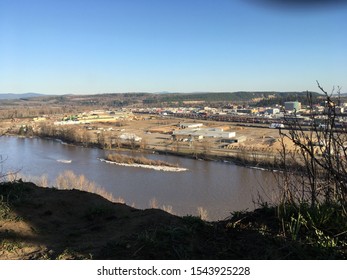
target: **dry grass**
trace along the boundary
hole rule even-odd
[[[76,175],[72,170],[66,170],[57,177],[53,183],[50,182],[47,175],[45,174],[41,176],[29,176],[19,173],[11,173],[6,177],[6,181],[14,182],[20,179],[26,182],[32,182],[37,185],[43,187],[48,187],[53,186],[60,190],[70,190],[75,189],[88,192],[94,193],[99,195],[103,197],[112,202],[125,204],[125,200],[121,197],[115,197],[110,193],[103,188],[99,186],[94,182],[89,180],[83,175]],[[174,210],[172,205],[166,205],[159,203],[157,199],[154,196],[148,203],[149,208],[156,209],[160,209],[164,211],[173,215],[177,215]],[[197,216],[202,220],[206,221],[209,219],[208,215],[208,211],[202,207],[197,207]],[[135,202],[130,205],[134,208],[136,207]]]
[[[173,215],[176,215],[174,211],[172,206],[170,205],[163,205],[160,207],[158,202],[156,198],[154,196],[149,202],[149,207],[155,209],[162,209],[164,211]]]
[[[197,209],[198,215],[200,218],[200,219],[205,221],[208,220],[208,211],[202,207],[198,207]]]
[[[115,197],[110,193],[108,192],[103,188],[99,186],[94,182],[87,180],[84,175],[78,175],[74,174],[72,170],[68,170],[58,176],[56,180],[56,184],[55,184],[58,189],[76,189],[80,190],[94,193],[99,195],[107,199],[112,202],[124,203],[124,199],[120,197]]]
[[[76,175],[72,170],[67,170],[60,174],[59,174],[54,183],[50,184],[47,174],[40,176],[29,176],[18,173],[9,173],[5,180],[12,182],[20,179],[28,182],[32,182],[39,186],[44,187],[54,186],[55,188],[63,190],[70,190],[75,189],[88,192],[94,193],[99,195],[103,197],[112,202],[119,203],[125,203],[125,200],[121,197],[115,197],[110,193],[100,186],[99,186],[94,182],[89,180],[83,175]]]
[[[158,203],[156,198],[152,198],[149,202],[149,207],[152,208],[158,209],[159,208]]]
[[[176,215],[174,211],[173,212],[173,207],[170,205],[163,205],[162,208],[162,210],[173,215]]]
[[[151,160],[144,157],[132,157],[124,155],[118,154],[109,154],[106,158],[107,160],[118,163],[131,164],[138,164],[156,166],[163,166],[174,167],[178,167],[177,165],[162,161],[156,160]]]

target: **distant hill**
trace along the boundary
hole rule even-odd
[[[6,100],[12,99],[10,100],[16,99],[20,99],[25,98],[23,99],[29,98],[43,96],[43,94],[35,93],[27,93],[21,94],[7,93],[4,93],[0,94],[0,99],[8,99]]]
[[[261,100],[272,100],[279,99],[287,101],[292,100],[297,100],[301,101],[302,98],[306,98],[307,94],[306,92],[251,92],[242,91],[238,92],[200,92],[192,93],[170,93],[162,95],[152,95],[147,97],[143,102],[148,104],[152,103],[165,102],[194,101],[219,102],[223,101],[226,102],[255,102]],[[313,91],[312,96],[317,97],[321,95]]]
[[[104,106],[115,106],[122,107],[129,106],[134,104],[148,106],[164,106],[203,103],[207,105],[212,104],[241,103],[245,103],[257,106],[270,106],[276,104],[282,104],[287,101],[298,101],[305,105],[307,102],[307,92],[287,92],[265,91],[240,91],[238,92],[198,92],[188,93],[168,92],[148,93],[144,92],[124,93],[110,93],[87,95],[76,95],[72,94],[60,95],[47,95],[35,93],[28,93],[20,94],[6,93],[0,94],[0,100],[9,100],[12,102],[27,100],[41,102],[49,102],[57,104],[66,104]],[[314,104],[319,102],[323,95],[316,92],[311,92]]]

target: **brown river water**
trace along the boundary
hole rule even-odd
[[[188,169],[187,171],[177,172],[160,171],[138,167],[121,166],[102,162],[98,158],[104,158],[108,151],[92,148],[87,148],[63,144],[59,141],[34,138],[0,137],[0,154],[2,158],[1,170],[3,174],[12,171],[16,171],[26,176],[40,176],[44,175],[48,177],[50,186],[54,184],[55,178],[66,170],[70,170],[79,175],[84,174],[87,179],[94,182],[116,197],[122,197],[127,205],[132,205],[139,209],[150,208],[150,201],[155,201],[160,209],[163,205],[171,206],[174,213],[181,216],[188,215],[197,215],[199,206],[207,212],[208,220],[221,220],[226,218],[234,211],[251,210],[257,207],[258,196],[259,192],[267,201],[271,197],[272,189],[276,184],[272,172],[239,166],[229,163],[197,160],[179,157],[154,154],[142,154],[136,153],[135,157],[143,155],[151,159],[166,161]],[[264,196],[264,189],[267,195]]]

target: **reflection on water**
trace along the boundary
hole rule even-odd
[[[197,215],[198,206],[207,210],[209,219],[215,220],[226,218],[233,211],[252,209],[258,193],[274,184],[274,179],[270,172],[241,167],[225,163],[200,161],[172,156],[150,154],[145,156],[151,159],[161,160],[170,162],[189,169],[184,172],[166,172],[147,169],[113,165],[97,160],[104,157],[107,152],[102,150],[65,145],[57,141],[50,140],[9,137],[1,137],[0,142],[0,154],[7,159],[3,164],[3,172],[18,170],[23,174],[34,176],[39,176],[46,174],[52,184],[58,176],[66,170],[71,170],[77,175],[84,174],[88,180],[93,181],[117,197],[122,197],[128,205],[134,205],[139,208],[149,208],[151,200],[155,199],[159,207],[166,206],[172,206],[174,212],[179,215]]]

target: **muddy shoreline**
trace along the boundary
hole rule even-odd
[[[138,153],[151,154],[155,153],[161,155],[169,155],[198,160],[211,161],[222,162],[228,164],[232,164],[245,167],[252,168],[258,168],[270,171],[281,169],[278,163],[279,159],[275,154],[270,156],[266,153],[257,152],[258,155],[262,155],[261,159],[255,157],[253,151],[229,152],[229,155],[219,155],[213,154],[208,151],[201,153],[192,153],[168,150],[156,149],[155,147],[149,148],[143,148],[139,147],[133,148],[129,147],[107,148],[100,147],[97,143],[83,143],[68,141],[64,139],[57,138],[51,137],[43,137],[38,135],[26,136],[15,134],[11,134],[7,133],[3,136],[10,136],[22,138],[36,138],[48,140],[58,141],[65,145],[69,145],[90,148],[96,148],[101,150],[117,152],[129,152]],[[235,155],[230,155],[231,152]]]

